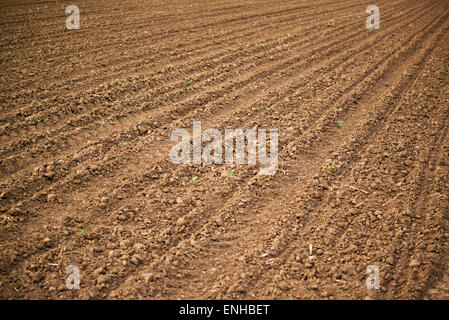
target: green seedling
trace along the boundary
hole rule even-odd
[[[249,51],[247,50],[245,50],[245,55],[248,56],[249,56]]]
[[[189,85],[193,83],[193,80],[190,80],[188,81]]]
[[[180,70],[185,73],[186,71],[187,73],[187,68],[185,67]]]
[[[82,235],[84,231],[83,228],[82,230],[81,228],[80,235]]]
[[[15,174],[11,174],[12,179],[13,178],[16,178],[16,175]]]
[[[234,170],[232,169],[231,168],[228,174],[228,177],[231,178],[234,176]]]
[[[122,86],[124,86],[128,85],[128,81],[125,79],[122,83],[121,82]]]
[[[16,65],[20,65],[21,63],[21,61],[17,59],[13,59],[13,63]]]
[[[144,77],[144,81],[148,81],[150,79],[148,77]]]
[[[193,176],[191,180],[191,182],[195,183],[197,180],[198,179],[197,176]]]
[[[5,227],[6,231],[6,232],[10,232],[10,227],[8,223]]]
[[[202,71],[202,75],[206,74],[208,72],[204,70]]]
[[[124,121],[127,123],[130,121],[126,118],[124,118]]]
[[[7,122],[6,125],[6,127],[9,127],[10,126],[10,122]]]
[[[172,68],[172,64],[168,64],[168,66],[167,64],[168,68]]]
[[[216,148],[217,150],[221,150],[222,148],[222,146],[221,145],[217,145]]]
[[[342,121],[337,121],[338,126],[341,128],[345,127],[344,126],[344,122]]]
[[[37,124],[41,122],[41,120],[40,119],[36,119],[35,122]]]
[[[333,171],[335,169],[335,165],[333,161],[331,164],[327,166],[327,169],[331,171]]]
[[[238,56],[237,61],[240,61],[240,57],[239,58]]]
[[[261,41],[259,44],[260,47],[264,47],[264,45]]]
[[[217,77],[218,75],[218,73],[214,73],[214,77]]]
[[[147,87],[149,89],[151,89],[151,85],[149,83]]]
[[[157,12],[154,13],[157,14],[158,14],[158,15],[162,13],[161,11],[157,11]]]
[[[122,146],[126,146],[129,144],[125,141],[121,141],[120,144]]]

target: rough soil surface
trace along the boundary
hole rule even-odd
[[[233,0],[77,1],[81,16],[80,30],[65,29],[65,8],[73,2],[6,0],[0,7],[0,299],[449,299],[448,241],[449,217],[449,0],[378,0],[382,22],[379,30],[365,29],[367,0]],[[258,175],[258,165],[175,165],[170,162],[170,133],[177,128],[192,128],[192,121],[201,121],[204,129],[246,128],[279,129],[279,169],[274,176]],[[70,265],[80,267],[81,289],[67,290],[65,269]],[[365,285],[368,265],[379,266],[380,290],[368,290]]]

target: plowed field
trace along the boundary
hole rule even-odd
[[[449,0],[378,0],[374,3],[358,0],[230,0],[78,1],[74,3],[56,1],[4,0],[0,9],[0,299],[449,299],[449,134]],[[193,121],[201,121],[203,128],[279,129],[279,168],[275,175],[260,175],[257,165],[176,165],[170,160],[171,132],[179,127],[191,130]],[[65,7],[74,4],[80,8],[80,30],[67,30]],[[365,25],[367,5],[380,7],[380,29],[368,30]],[[68,290],[66,268],[72,264],[80,270],[80,290]],[[368,290],[366,268],[371,265],[379,267],[380,289]]]

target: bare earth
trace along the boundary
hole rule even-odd
[[[378,0],[382,23],[379,30],[366,30],[366,0],[227,0],[194,0],[38,2],[6,0],[0,7],[0,205],[0,299],[449,299],[449,133],[449,0]],[[177,128],[192,129],[192,121],[201,121],[204,129],[246,128],[279,129],[279,169],[274,176],[258,175],[258,165],[174,165],[170,160],[170,133]],[[81,29],[67,30],[65,8],[73,3],[80,7]],[[81,289],[67,290],[65,269],[71,264],[80,268]],[[368,265],[379,266],[380,290],[368,290],[365,285]]]

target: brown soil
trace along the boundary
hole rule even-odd
[[[357,0],[231,0],[79,1],[81,29],[67,31],[65,8],[73,3],[7,0],[0,6],[0,66],[2,73],[0,103],[0,298],[7,299],[331,299],[449,299],[448,241],[449,219],[449,1],[379,0],[381,29],[368,31],[365,26],[367,1]],[[192,128],[192,121],[202,121],[203,128],[279,128],[279,169],[275,176],[260,176],[255,165],[173,165],[170,160],[170,132],[176,128]],[[81,275],[81,290],[66,290],[66,266],[78,265]],[[365,285],[367,265],[377,265],[380,270],[380,290],[368,290]],[[232,167],[235,176],[227,176]]]

